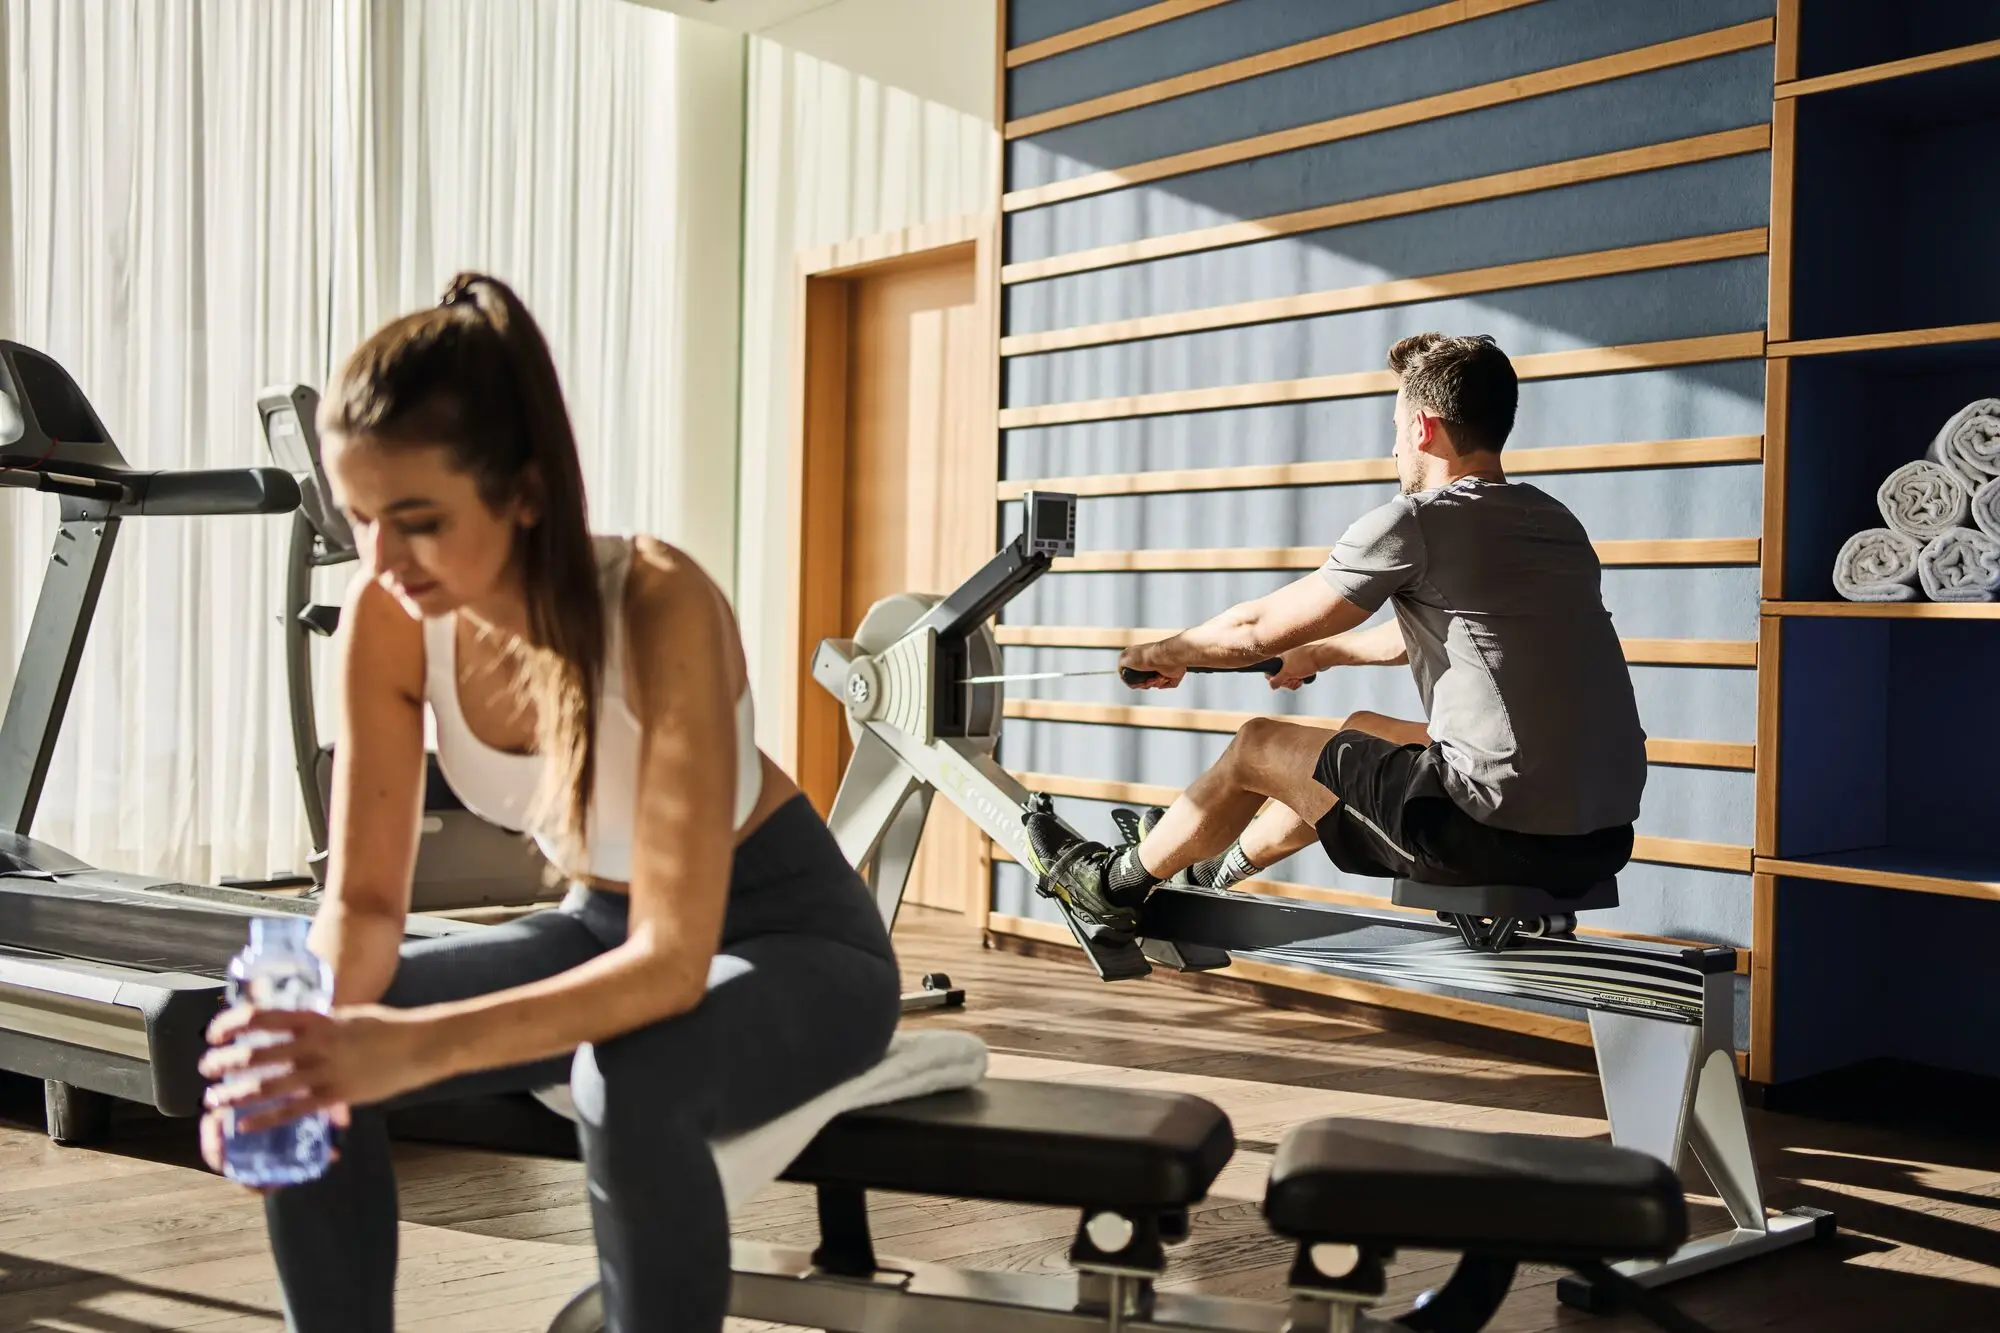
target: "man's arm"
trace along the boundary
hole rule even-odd
[[[1366,629],[1356,630],[1311,642],[1300,649],[1301,653],[1310,653],[1315,666],[1320,669],[1348,666],[1391,666],[1408,664],[1408,655],[1399,620],[1392,618],[1382,624]]]
[[[1319,573],[1309,574],[1267,595],[1233,607],[1210,620],[1164,640],[1128,648],[1120,658],[1120,667],[1155,672],[1175,682],[1189,666],[1242,667],[1279,655],[1302,644],[1341,635],[1368,618],[1370,612],[1346,600]]]

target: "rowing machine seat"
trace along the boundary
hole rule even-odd
[[[1500,884],[1449,886],[1399,879],[1393,882],[1390,901],[1396,905],[1472,917],[1529,919],[1617,907],[1619,903],[1617,880],[1613,878],[1594,883],[1580,894],[1565,896],[1531,886]]]
[[[991,1078],[973,1087],[850,1111],[830,1122],[783,1175],[787,1181],[831,1186],[1084,1208],[1109,1208],[1131,1213],[1181,1209],[1201,1199],[1234,1150],[1233,1131],[1224,1112],[1201,1098],[1181,1094]]]
[[[1342,1243],[1380,1251],[1408,1248],[1465,1251],[1521,1261],[1553,1263],[1670,1256],[1686,1237],[1687,1219],[1681,1187],[1673,1171],[1653,1157],[1608,1143],[1331,1117],[1299,1126],[1286,1135],[1276,1154],[1264,1202],[1265,1217],[1275,1232],[1305,1243]]]

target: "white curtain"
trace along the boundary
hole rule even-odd
[[[79,382],[134,467],[234,467],[267,461],[253,406],[260,385],[325,382],[338,357],[386,317],[432,301],[453,271],[482,267],[517,285],[548,333],[579,430],[596,527],[678,534],[682,509],[713,503],[676,488],[679,440],[660,399],[676,387],[675,47],[676,19],[614,0],[6,0],[7,82],[6,335],[55,356]],[[123,525],[34,834],[98,865],[199,879],[302,867],[306,834],[291,762],[277,616],[287,517],[131,520]],[[0,491],[0,687],[9,683],[53,536],[54,506]]]

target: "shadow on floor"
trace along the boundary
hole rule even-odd
[[[163,1325],[144,1322],[126,1315],[93,1308],[93,1303],[112,1297],[137,1295],[153,1297],[174,1307],[172,1327],[181,1327],[195,1320],[206,1323],[220,1317],[233,1316],[268,1319],[275,1330],[281,1317],[274,1308],[242,1303],[134,1281],[93,1270],[0,1252],[0,1307],[7,1329],[59,1328],[74,1333],[150,1333]]]

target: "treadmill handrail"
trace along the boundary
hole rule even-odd
[[[141,471],[73,463],[55,466],[41,460],[0,457],[0,487],[32,489],[75,498],[100,501],[108,505],[107,517],[167,516],[210,516],[288,513],[297,508],[302,497],[296,478],[284,469],[267,465],[218,469]]]

